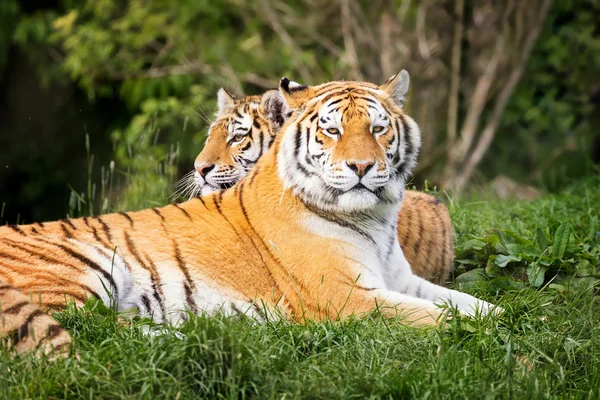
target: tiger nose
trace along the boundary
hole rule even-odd
[[[200,174],[200,176],[204,178],[209,172],[215,168],[215,164],[196,164],[195,167],[196,171]]]
[[[373,167],[374,163],[373,161],[366,161],[362,162],[346,162],[346,163],[351,170],[355,172],[358,177],[361,178],[368,173],[369,170]]]

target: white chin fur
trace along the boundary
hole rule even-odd
[[[379,202],[379,198],[373,193],[366,189],[360,189],[347,192],[343,194],[338,197],[338,206],[340,210],[345,212],[360,211],[375,207]]]
[[[204,196],[212,193],[218,190],[219,190],[219,188],[211,185],[202,178],[198,172],[195,172],[194,177],[194,183],[196,187],[196,190],[197,196]]]

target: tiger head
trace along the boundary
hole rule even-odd
[[[331,82],[315,86],[303,86],[284,77],[280,83],[280,91],[287,105],[294,113],[294,117],[283,129],[281,148],[278,154],[278,169],[285,186],[292,189],[305,203],[328,211],[341,212],[363,211],[379,204],[399,204],[404,192],[405,179],[415,165],[420,143],[420,132],[415,122],[401,111],[409,85],[409,74],[404,70],[380,86],[362,82]]]
[[[218,91],[218,108],[215,120],[210,126],[205,145],[194,162],[193,181],[185,178],[181,181],[186,185],[182,191],[191,197],[206,195],[215,191],[231,187],[246,175],[259,159],[269,148],[274,140],[277,131],[281,125],[286,114],[283,100],[276,89],[268,91],[261,96],[251,96],[236,98],[222,88]]]

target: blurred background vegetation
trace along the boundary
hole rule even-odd
[[[598,173],[600,154],[600,0],[393,0],[179,0],[86,1],[80,0],[1,0],[0,5],[0,200],[3,222],[27,222],[109,211],[118,208],[139,208],[166,203],[172,185],[190,166],[201,147],[215,104],[215,92],[221,85],[238,94],[254,94],[276,86],[282,75],[310,85],[341,78],[380,82],[404,67],[410,72],[412,85],[407,108],[423,129],[424,144],[414,183],[429,180],[445,189],[464,192],[488,182],[509,182],[518,194],[530,189],[524,184],[553,192],[572,180]]]

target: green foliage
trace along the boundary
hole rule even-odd
[[[556,290],[580,290],[586,287],[598,287],[600,283],[600,226],[597,206],[600,202],[599,178],[595,177],[580,182],[561,194],[554,195],[529,203],[498,203],[479,202],[460,209],[455,214],[458,234],[468,239],[457,242],[456,263],[457,280],[467,286],[473,286],[492,277],[511,277],[535,287],[540,287],[545,284]],[[507,220],[504,228],[491,228],[495,224],[485,225],[491,219],[501,218],[502,214]],[[481,219],[476,228],[463,226],[464,220]],[[513,287],[522,285],[512,282]]]
[[[598,96],[598,86],[593,83],[600,74],[600,32],[597,28],[597,16],[600,12],[600,0],[573,1],[569,0],[556,0],[551,10],[542,33],[527,65],[527,69],[515,91],[503,117],[498,136],[490,153],[495,155],[487,158],[487,168],[493,171],[502,171],[522,180],[524,176],[553,190],[557,189],[571,178],[591,173],[592,165],[588,149],[593,148],[593,141],[600,137],[597,127],[600,122],[598,118],[598,106],[593,104],[591,96]]]

